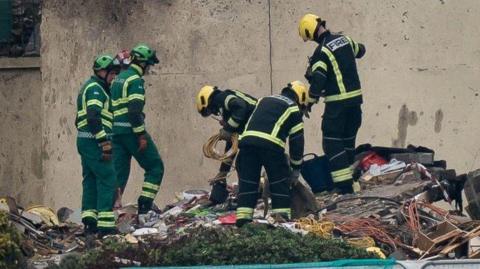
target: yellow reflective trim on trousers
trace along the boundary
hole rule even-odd
[[[322,47],[322,52],[326,53],[332,65],[336,78],[340,94],[342,94],[346,93],[346,90],[343,81],[343,77],[340,70],[337,62],[335,57],[332,52],[325,47]]]
[[[331,173],[333,177],[337,176],[341,176],[347,174],[351,174],[352,172],[352,171],[351,167],[347,167],[349,168],[345,168],[340,170],[332,171]]]
[[[117,110],[113,112],[114,117],[123,115],[128,113],[128,108],[123,108],[118,110]]]
[[[314,72],[318,67],[322,68],[326,73],[327,71],[327,64],[324,62],[320,60],[321,61],[318,61],[314,64],[312,66],[312,72]]]
[[[291,135],[303,129],[304,127],[304,123],[302,122],[298,124],[291,128],[289,132],[289,135]]]
[[[127,102],[129,101],[128,98],[119,98],[121,99],[113,100],[112,101],[112,106],[115,107],[121,104],[129,103]]]
[[[235,128],[239,127],[240,124],[237,122],[232,118],[230,118],[227,122],[229,125]]]
[[[142,125],[137,127],[133,127],[132,129],[134,133],[140,133],[144,131],[145,131],[145,127],[142,123]]]
[[[123,85],[122,92],[122,98],[128,98],[127,92],[128,88],[130,82],[135,79],[139,79],[141,77],[137,75],[133,75],[126,79]]]
[[[115,227],[115,221],[98,221],[97,223],[97,227],[105,227],[110,228]]]
[[[85,126],[89,123],[87,123],[87,119],[85,119],[83,120],[79,122],[78,121],[77,128],[80,128]]]
[[[248,103],[252,105],[256,105],[257,103],[257,101],[247,96],[241,92],[234,90],[233,90],[237,96],[241,98]]]
[[[101,218],[108,218],[115,217],[114,212],[110,211],[102,211],[98,213],[98,217]]]
[[[98,107],[103,108],[103,103],[101,101],[94,99],[90,100],[88,100],[87,103],[87,107],[97,105],[95,106],[100,106]]]
[[[106,132],[103,130],[101,130],[101,131],[96,134],[95,133],[95,138],[98,139],[105,137],[106,137]]]
[[[344,181],[350,180],[352,179],[352,175],[350,174],[341,176],[333,177],[332,175],[332,179],[334,183],[336,183]]]
[[[84,211],[81,213],[81,217],[83,218],[90,217],[96,219],[97,219],[97,213],[94,211],[87,210],[89,211]]]
[[[228,95],[225,100],[224,103],[225,108],[228,110],[229,110],[229,108],[228,104],[230,101],[231,100],[237,97],[233,95]]]
[[[155,199],[156,194],[151,193],[147,191],[142,191],[141,196],[147,197],[148,198]]]
[[[252,219],[254,210],[253,208],[242,207],[238,207],[236,211],[236,215],[237,219]]]
[[[290,159],[290,162],[295,165],[300,165],[304,162],[303,161],[302,159],[298,160]]]
[[[108,120],[104,119],[100,120],[102,121],[102,125],[107,127],[111,129],[112,129],[112,122]]]
[[[283,148],[285,147],[285,143],[280,139],[271,135],[271,134],[261,132],[257,131],[253,131],[249,130],[242,133],[241,137],[240,135],[240,140],[247,136],[251,136],[258,137],[268,140],[282,147]]]
[[[286,110],[275,124],[275,125],[270,136],[277,137],[278,133],[280,130],[280,129],[286,120],[287,120],[291,113],[299,111],[299,110],[298,106],[290,107]]]
[[[362,95],[362,93],[361,89],[353,91],[349,92],[348,92],[344,94],[340,94],[336,95],[326,96],[324,102],[328,102],[337,101],[348,99]]]
[[[144,188],[148,188],[153,190],[158,191],[160,186],[158,185],[147,182],[144,182],[143,185]]]
[[[289,208],[275,208],[277,209],[272,209],[272,213],[280,213],[287,214],[288,218],[291,218],[291,209]]]
[[[131,101],[136,99],[139,100],[143,101],[145,100],[145,96],[142,94],[132,94],[128,96],[128,101]]]
[[[107,118],[112,120],[113,118],[113,114],[107,110],[105,109],[104,108],[101,112],[101,115],[105,117],[107,117]]]

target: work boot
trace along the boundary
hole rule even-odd
[[[153,199],[150,199],[140,196],[138,200],[138,214],[145,214],[152,209],[153,201]]]
[[[235,225],[240,228],[246,224],[251,223],[252,221],[252,219],[237,219]]]
[[[98,238],[98,239],[102,239],[104,237],[108,235],[114,235],[118,233],[116,229],[114,228],[110,229],[98,229],[98,234],[97,232]]]
[[[223,203],[227,200],[229,193],[227,189],[227,184],[225,180],[221,180],[214,182],[212,188],[209,199],[213,204],[219,204]]]
[[[344,194],[350,194],[354,193],[353,184],[353,180],[346,180],[348,181],[343,181],[338,183],[334,183],[334,188],[332,191],[333,193]]]
[[[97,231],[97,225],[96,221],[90,220],[83,220],[84,226],[84,235],[86,236],[95,234]]]

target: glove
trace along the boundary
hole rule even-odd
[[[304,115],[308,118],[310,118],[309,113],[311,112],[312,108],[313,105],[317,103],[318,103],[319,100],[311,97],[309,96],[308,95],[306,107],[304,111]]]
[[[218,172],[214,179],[214,181],[223,180],[225,180],[228,174],[229,173],[225,172],[219,171],[221,172]]]
[[[227,188],[226,180],[224,178],[223,180],[219,180],[213,183],[212,189],[209,198],[210,201],[215,204],[219,204],[224,203],[227,199],[229,195]]]
[[[147,139],[146,135],[144,134],[142,134],[138,136],[138,152],[140,153],[144,152],[147,147],[148,142]]]
[[[231,132],[226,130],[222,128],[221,130],[220,128],[219,135],[219,139],[221,140],[230,141],[232,137],[232,133]]]
[[[304,76],[309,83],[310,83],[312,76],[312,69],[311,65],[309,65]]]
[[[101,157],[103,161],[111,161],[112,157],[112,146],[111,141],[107,140],[108,141],[104,141],[100,143],[99,144],[99,145],[102,151],[102,155]]]
[[[300,174],[300,170],[296,169],[293,169],[291,173],[289,179],[290,185],[293,186],[297,184],[298,182],[298,181]]]

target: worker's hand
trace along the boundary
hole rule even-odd
[[[108,141],[104,141],[100,143],[99,144],[99,145],[102,151],[102,155],[101,157],[103,161],[111,161],[112,157],[112,146],[111,141],[107,140]]]
[[[224,172],[220,171],[221,172],[218,172],[214,179],[214,181],[223,180],[225,180],[228,174],[228,172]]]
[[[232,137],[232,133],[231,132],[226,130],[223,127],[221,130],[220,128],[219,135],[219,139],[221,140],[230,141]]]
[[[295,186],[298,182],[300,174],[300,170],[296,169],[294,169],[290,174],[289,181],[291,186]]]
[[[309,83],[310,83],[310,81],[312,77],[312,70],[311,65],[309,65],[304,76]]]
[[[147,147],[148,142],[147,139],[146,134],[142,134],[138,136],[138,151],[139,153],[143,153]]]

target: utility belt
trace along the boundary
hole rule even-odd
[[[77,137],[79,138],[90,139],[95,139],[95,135],[94,135],[90,132],[82,131],[78,131]],[[112,136],[112,133],[107,133],[107,137],[109,140]]]

